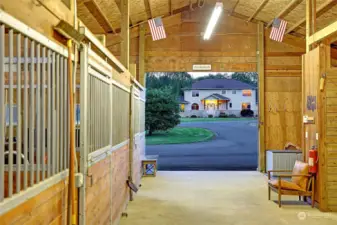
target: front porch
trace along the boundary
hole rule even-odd
[[[333,213],[322,213],[317,208],[312,208],[304,202],[299,202],[297,197],[284,197],[281,210],[274,201],[268,201],[267,194],[267,184],[266,177],[262,174],[258,172],[199,172],[159,172],[156,178],[144,178],[142,181],[142,187],[134,202],[128,206],[128,218],[121,221],[121,225],[146,225],[168,224],[183,225],[187,224],[200,225],[216,225],[221,224],[244,225],[260,225],[271,224],[275,225],[296,224],[316,225],[320,224],[329,225],[337,224],[337,214]],[[272,200],[276,200],[278,195],[272,194]]]

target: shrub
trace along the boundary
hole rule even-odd
[[[197,116],[195,115],[193,115],[189,118],[197,118]]]
[[[208,118],[213,118],[213,115],[208,115]]]
[[[220,112],[219,117],[220,118],[225,118],[230,117],[224,112]]]
[[[253,117],[254,116],[254,112],[250,109],[243,109],[240,114],[241,114],[242,117]]]
[[[229,113],[228,118],[236,118],[238,117],[234,114],[230,114]]]

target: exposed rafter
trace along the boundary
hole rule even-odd
[[[234,11],[235,13],[235,10],[238,5],[240,1],[241,0],[237,0],[232,9],[231,8],[231,13],[230,13],[231,15]]]
[[[166,28],[176,25],[177,25],[181,24],[182,20],[182,16],[181,13],[179,13],[171,16],[163,17],[163,23]],[[122,40],[122,39],[119,33],[115,34],[110,34],[106,36],[106,43],[107,47],[110,47],[114,45],[119,44]],[[130,29],[130,39],[135,38],[139,36],[139,26],[137,26]],[[150,29],[147,23],[143,23],[145,27],[145,34],[146,34],[150,33]]]
[[[292,0],[279,14],[274,17],[277,18],[282,18],[284,17],[289,13],[303,1],[304,0]],[[270,21],[267,25],[267,27],[270,27],[272,25],[273,21],[274,20]]]
[[[173,13],[172,0],[168,0],[169,5],[170,15],[174,14]]]
[[[115,0],[115,1],[120,12],[121,14],[121,0]],[[129,18],[129,22],[132,26],[133,24],[133,23],[131,19],[131,17]],[[116,29],[116,32],[119,32],[120,30],[121,29]]]
[[[327,1],[318,7],[317,6],[316,15],[317,18],[323,14],[327,11],[332,7],[337,4],[337,1],[335,0],[327,0]],[[301,26],[305,24],[306,22],[306,18],[304,18],[300,20],[286,31],[286,34],[288,34],[297,29]]]
[[[149,19],[153,18],[153,14],[151,9],[150,0],[144,0],[144,3],[148,19]]]
[[[87,0],[89,1],[85,1],[84,4],[93,16],[101,26],[107,34],[108,33],[115,32],[115,30],[112,26],[108,19],[100,8],[96,1],[94,0]]]
[[[263,0],[256,10],[255,11],[249,18],[247,21],[249,22],[253,19],[254,19],[257,14],[261,11],[268,2],[270,0]]]

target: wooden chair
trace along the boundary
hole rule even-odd
[[[308,163],[305,163],[300,161],[296,161],[294,167],[293,171],[283,170],[272,170],[268,171],[268,200],[272,199],[271,198],[271,191],[278,193],[278,203],[281,208],[281,195],[292,195],[299,196],[299,200],[301,200],[301,196],[307,197],[311,197],[312,207],[314,207],[315,201],[314,197],[315,177],[311,174],[309,174],[309,167]],[[271,172],[287,172],[292,174],[287,175],[287,174],[278,175],[278,179],[271,179]],[[283,178],[291,178],[291,181],[286,180]]]

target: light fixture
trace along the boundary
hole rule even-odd
[[[214,9],[208,24],[205,32],[203,37],[205,41],[206,40],[209,40],[211,35],[218,20],[220,16],[222,11],[223,11],[223,3],[221,2],[217,2]]]

